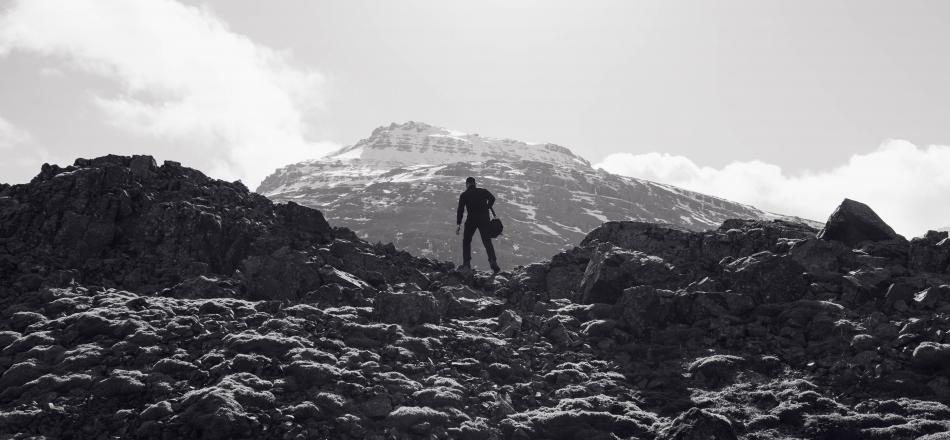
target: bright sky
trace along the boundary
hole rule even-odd
[[[356,142],[377,126],[412,120],[485,135],[564,145],[611,171],[672,183],[776,211],[823,220],[844,196],[867,202],[902,233],[916,236],[928,228],[950,225],[950,159],[950,131],[950,3],[939,1],[553,1],[508,1],[212,0],[0,0],[0,182],[24,182],[37,173],[42,162],[69,163],[78,156],[143,153],[180,161],[224,179],[242,179],[252,188],[274,168]]]

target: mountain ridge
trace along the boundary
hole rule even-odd
[[[276,201],[292,201],[322,210],[331,220],[357,231],[364,239],[394,242],[411,251],[445,260],[458,260],[461,249],[452,235],[455,201],[466,177],[473,176],[497,195],[496,211],[506,223],[507,236],[500,238],[500,258],[508,264],[528,264],[570,246],[587,232],[606,220],[634,220],[668,223],[696,230],[714,228],[727,218],[783,219],[804,220],[768,213],[748,205],[647,180],[615,175],[592,167],[590,162],[561,146],[471,135],[417,122],[378,127],[370,137],[323,157],[282,167],[266,178],[256,190]]]
[[[390,158],[400,165],[430,165],[442,163],[465,162],[484,160],[500,160],[509,161],[534,160],[559,165],[573,165],[590,166],[590,162],[565,147],[556,144],[524,142],[508,138],[484,137],[476,133],[471,134],[436,126],[422,122],[410,121],[402,124],[392,123],[388,126],[381,126],[374,129],[370,137],[359,141],[355,144],[328,154],[323,158],[330,159],[354,158],[357,150],[361,150],[358,158],[365,160],[378,160],[386,158],[384,151],[394,147],[398,149],[410,146],[411,138],[420,136],[433,142],[426,143],[418,156],[402,155]],[[450,158],[428,155],[422,156],[426,153],[442,153]],[[399,140],[409,141],[400,145]]]

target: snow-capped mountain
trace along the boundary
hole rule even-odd
[[[571,167],[590,167],[590,162],[574,154],[567,148],[552,144],[534,144],[508,139],[487,138],[411,121],[401,125],[393,124],[375,129],[370,138],[361,141],[328,156],[332,160],[359,159],[365,163],[372,163],[381,168],[392,168],[400,166],[427,164],[441,164],[459,162],[475,162],[494,160],[513,162],[526,160],[549,163],[553,165]]]
[[[462,133],[417,122],[378,127],[370,137],[322,158],[285,166],[266,178],[256,191],[276,201],[291,201],[320,209],[335,224],[348,226],[365,239],[394,243],[399,247],[431,258],[460,261],[460,239],[454,235],[458,194],[465,189],[464,179],[472,175],[498,198],[494,208],[505,225],[505,233],[495,244],[502,265],[526,264],[549,257],[562,249],[576,244],[592,229],[609,220],[638,220],[669,223],[693,230],[712,229],[728,218],[774,219],[781,217],[745,205],[659,183],[616,175],[592,168],[589,162],[564,147],[552,144],[535,144]],[[473,261],[476,266],[487,265],[476,236]]]

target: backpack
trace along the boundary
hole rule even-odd
[[[502,234],[503,229],[503,225],[501,221],[497,216],[492,208],[490,208],[494,218],[490,220],[490,221],[486,229],[487,234],[491,238],[496,238]]]

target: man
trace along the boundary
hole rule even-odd
[[[496,257],[491,239],[488,235],[487,228],[490,221],[489,213],[495,201],[495,197],[486,189],[477,187],[474,177],[468,177],[465,182],[467,189],[460,195],[457,212],[457,227],[456,234],[458,235],[460,230],[464,211],[467,209],[468,213],[465,223],[463,238],[463,263],[459,270],[470,270],[471,244],[476,228],[479,232],[493,273],[498,273],[500,269],[496,261]]]

